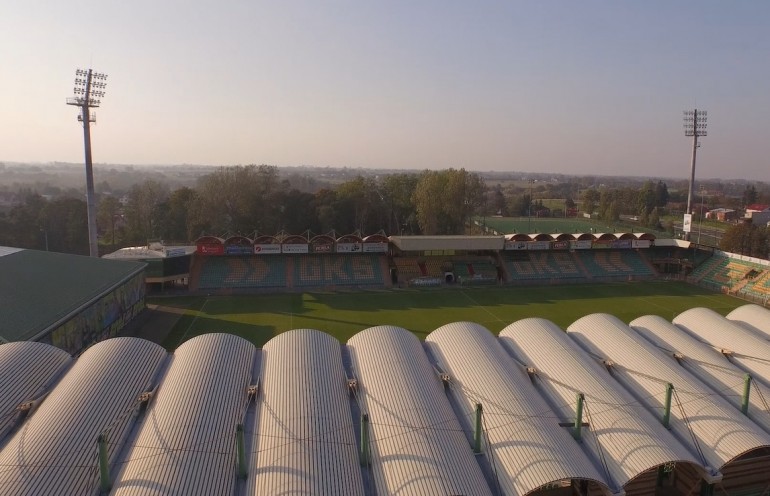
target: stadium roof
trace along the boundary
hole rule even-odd
[[[271,339],[261,351],[239,336],[220,334],[201,335],[186,342],[171,355],[155,344],[135,338],[115,338],[93,345],[76,360],[41,342],[0,344],[0,419],[7,419],[0,438],[0,494],[96,494],[100,485],[97,438],[105,433],[111,494],[142,495],[160,492],[190,495],[334,494],[471,495],[524,495],[587,480],[591,494],[654,491],[656,466],[711,467],[705,479],[711,482],[732,477],[767,478],[766,459],[770,436],[712,389],[706,376],[696,377],[625,324],[608,315],[596,314],[577,320],[566,335],[548,320],[526,319],[510,325],[498,339],[481,325],[465,322],[445,325],[427,336],[425,345],[405,329],[389,326],[372,327],[353,336],[345,346],[323,332],[305,329],[286,332]],[[572,438],[574,393],[587,397],[582,444]],[[666,381],[676,385],[670,433],[659,426]],[[474,405],[482,404],[480,454],[474,456]],[[754,454],[752,473],[736,457]],[[611,374],[596,362],[596,357],[611,357]],[[678,339],[689,338],[681,328],[667,324]],[[722,330],[731,334],[750,332],[736,325]],[[243,426],[244,443],[236,443],[239,424]],[[676,339],[660,335],[669,350]],[[242,463],[248,472],[246,479],[238,475]],[[531,380],[525,366],[535,367]],[[740,467],[744,476],[726,469]]]
[[[486,425],[488,448],[498,467],[499,483],[504,494],[523,495],[544,486],[565,480],[579,479],[597,482],[607,493],[609,483],[590,462],[566,429],[558,427],[551,415],[543,414],[551,410],[531,385],[522,368],[517,366],[498,341],[489,331],[477,324],[463,322],[446,325],[432,332],[426,339],[426,346],[442,371],[450,375],[450,390],[461,405],[463,417],[470,423],[476,402],[481,404]]]
[[[452,250],[502,250],[504,247],[504,236],[462,236],[458,235],[452,236],[424,236],[390,236],[389,239],[397,248],[403,251]]]
[[[594,356],[603,358],[615,377],[639,399],[650,411],[661,412],[665,407],[666,385],[670,382],[674,387],[674,406],[670,411],[670,424],[672,432],[677,435],[679,441],[702,453],[702,464],[716,472],[735,458],[757,449],[770,447],[770,436],[749,420],[723,398],[714,394],[708,387],[677,364],[671,363],[664,353],[615,317],[605,314],[592,314],[578,320],[568,327],[567,332],[587,351]],[[697,445],[691,441],[691,435],[697,440]]]
[[[732,311],[727,315],[727,319],[748,326],[753,330],[762,334],[765,339],[770,339],[770,310],[754,304],[750,304],[739,307]]]
[[[533,381],[550,400],[564,421],[576,418],[576,393],[584,394],[589,428],[581,435],[587,439],[583,445],[598,465],[606,458],[607,478],[619,489],[649,470],[672,463],[681,462],[690,463],[699,473],[704,471],[700,461],[672,436],[652,414],[641,408],[625,390],[611,378],[609,372],[573,343],[567,334],[550,321],[538,318],[530,318],[515,322],[501,331],[500,338],[506,348],[526,365],[534,368]]]
[[[713,347],[681,331],[681,327],[671,323],[658,316],[645,316],[636,319],[630,323],[631,327],[669,355],[671,361],[677,363],[704,382],[737,409],[741,409],[745,376],[746,372]],[[749,403],[746,415],[763,428],[766,432],[770,433],[770,416],[766,410],[767,406],[763,399],[764,396],[770,397],[770,390],[767,386],[754,384],[754,388],[761,388],[760,394],[749,394]],[[728,332],[730,342],[741,341],[742,329],[734,329]],[[770,378],[766,374],[770,369],[766,362],[759,362],[760,367],[764,370],[766,378]],[[713,311],[701,308],[689,311],[702,310],[708,312]],[[765,357],[770,346],[765,345]],[[717,318],[727,320],[718,314],[714,314]],[[724,334],[724,327],[718,331]]]
[[[145,264],[137,262],[117,261],[83,256],[31,250],[19,250],[0,247],[0,316],[0,342],[32,340],[61,324],[103,294],[143,270]]]

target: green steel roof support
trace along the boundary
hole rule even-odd
[[[246,455],[244,435],[244,429],[243,424],[238,424],[236,428],[236,439],[238,463],[238,474],[240,478],[247,478],[248,474],[248,468],[246,460]]]
[[[361,436],[360,443],[360,461],[362,466],[369,466],[369,432],[368,426],[369,422],[369,418],[368,414],[362,414],[361,417],[360,432]]]
[[[665,428],[670,429],[670,418],[671,412],[672,398],[674,387],[672,383],[666,383],[665,404],[662,422]]]
[[[477,403],[475,406],[475,421],[474,442],[473,452],[477,454],[481,452],[482,438],[483,434],[482,427],[482,415],[483,409],[481,404]]]
[[[581,393],[577,393],[576,397],[577,401],[576,416],[573,432],[573,436],[575,440],[579,441],[581,440],[582,420],[584,401],[584,395]]]
[[[109,466],[107,446],[107,437],[103,434],[99,434],[98,439],[98,453],[100,477],[100,489],[102,493],[108,493],[111,487],[109,470]]]
[[[744,377],[744,384],[742,400],[741,405],[741,411],[744,415],[748,415],[749,403],[750,392],[752,379],[751,375],[747,373]]]

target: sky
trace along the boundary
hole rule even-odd
[[[770,108],[770,1],[665,0],[400,1],[116,0],[0,0],[0,89],[5,97],[0,120],[0,162],[83,162],[83,139],[76,108],[64,103],[72,94],[76,68],[90,68],[110,75],[92,133],[94,162],[118,164],[257,164],[410,169],[461,167],[476,171],[519,171],[688,178],[693,143],[683,133],[682,110],[697,108],[708,111],[708,133],[698,150],[697,177],[770,181],[770,164],[765,151]]]

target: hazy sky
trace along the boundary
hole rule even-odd
[[[5,99],[0,114],[0,161],[83,161],[82,130],[76,120],[77,109],[64,104],[72,92],[75,68],[89,68],[109,74],[107,90],[92,131],[94,162],[146,164],[267,164],[399,168],[463,167],[473,170],[500,170],[688,177],[691,143],[683,134],[682,110],[696,107],[708,110],[708,131],[698,155],[698,176],[770,180],[770,164],[766,152],[770,111],[770,1],[752,1],[609,1],[274,1],[122,1],[0,0],[0,88]]]

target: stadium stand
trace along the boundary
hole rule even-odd
[[[759,277],[766,271],[767,267],[751,262],[723,256],[715,255],[695,269],[690,277],[692,281],[705,287],[720,291],[738,292],[750,287],[745,293],[755,289],[761,293],[762,289],[766,284],[767,279]]]
[[[355,286],[385,286],[380,256],[364,255],[325,255],[312,255],[296,256],[293,261],[293,276],[292,281],[294,287]]]
[[[393,261],[397,270],[399,283],[407,284],[412,280],[420,277],[423,275],[418,262],[417,258],[411,257],[395,257]]]
[[[564,252],[531,252],[515,251],[502,255],[509,282],[529,280],[575,279],[586,278],[570,253]]]
[[[619,276],[623,278],[631,277],[650,277],[656,275],[651,266],[635,251],[630,250],[610,251],[602,250],[594,252],[586,250],[574,252],[592,279],[599,279],[616,278]]]
[[[274,288],[287,286],[286,271],[286,257],[278,255],[261,257],[255,256],[222,256],[204,257],[200,266],[200,277],[197,287],[201,289],[236,288]]]

